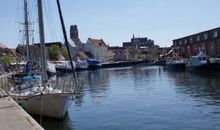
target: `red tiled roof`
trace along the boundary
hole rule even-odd
[[[17,53],[15,48],[14,48],[10,49],[10,50],[14,57],[15,56],[19,56],[19,54]]]
[[[107,46],[103,40],[101,39],[94,39],[91,38],[87,39],[91,41],[92,42],[90,43],[98,47],[104,46],[108,47]]]
[[[7,48],[7,46],[0,42],[0,48]]]

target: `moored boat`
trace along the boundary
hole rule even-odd
[[[71,68],[73,73],[73,80],[69,80],[69,82],[64,81],[64,82],[60,84],[56,82],[54,85],[53,81],[49,81],[46,74],[46,58],[45,49],[44,32],[43,19],[42,4],[42,0],[38,0],[38,7],[39,23],[41,50],[41,64],[40,68],[41,73],[36,75],[34,74],[35,70],[28,71],[28,76],[20,77],[22,79],[15,82],[13,83],[11,88],[9,92],[9,95],[23,107],[28,113],[57,118],[63,118],[67,112],[67,110],[71,102],[71,100],[75,95],[78,91],[77,90],[77,84],[75,80],[75,75],[71,58],[70,59]],[[57,1],[57,4],[60,10],[60,8],[59,1]],[[26,69],[30,70],[29,68],[29,64],[27,64],[27,68]],[[24,3],[27,3],[27,0],[24,0]],[[65,39],[66,43],[68,43],[69,42]],[[67,44],[68,52],[69,52],[69,49]],[[60,15],[62,14],[59,11]]]
[[[79,59],[81,58],[77,57],[76,64],[76,70],[84,70],[88,69],[88,66],[87,61],[83,61]]]
[[[64,92],[60,89],[55,89],[49,85],[46,88],[42,86],[39,81],[42,81],[38,79],[32,79],[30,76],[28,80],[27,78],[24,84],[18,87],[13,87],[9,92],[10,96],[18,103],[29,113],[39,115],[41,115],[54,118],[64,118],[68,108],[72,101],[71,99],[73,99],[74,93],[70,91],[68,92]]]
[[[55,64],[52,63],[48,61],[46,63],[46,67],[47,75],[50,77],[56,74],[56,69]]]
[[[73,71],[71,67],[70,61],[56,61],[55,63],[56,71],[61,72],[59,73],[63,73],[72,72]],[[74,68],[75,71],[76,67],[76,66],[74,61],[72,61]]]
[[[186,63],[186,68],[189,70],[196,70],[205,71],[203,70],[208,71],[214,71],[219,70],[220,66],[219,68],[220,64],[218,63],[217,63],[202,52],[201,51],[198,55],[190,57]]]
[[[180,59],[182,60],[172,59],[168,59],[170,60],[166,61],[166,66],[168,69],[177,70],[184,70],[185,68],[185,64],[184,60]]]
[[[101,61],[99,60],[93,59],[89,59],[87,60],[88,66],[90,69],[96,69],[101,67],[102,65]]]
[[[175,53],[174,52],[171,58],[167,58],[166,63],[166,68],[174,70],[184,70],[185,68],[185,63],[184,59],[183,59]]]

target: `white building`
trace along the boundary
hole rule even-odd
[[[90,52],[95,58],[102,61],[103,62],[108,62],[111,56],[109,56],[108,46],[106,44],[102,39],[94,39],[88,38],[87,42],[84,47],[84,51],[86,52]]]

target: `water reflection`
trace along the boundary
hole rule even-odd
[[[202,130],[213,129],[217,130],[220,129],[219,121],[220,113],[220,88],[218,85],[220,82],[220,75],[217,73],[195,73],[183,71],[179,72],[165,70],[163,67],[151,66],[136,66],[132,67],[117,68],[107,69],[103,69],[92,71],[85,71],[76,73],[78,78],[83,78],[85,82],[82,89],[80,98],[74,101],[69,110],[69,115],[63,122],[59,122],[47,120],[44,122],[45,128],[52,129],[71,129],[82,130],[93,129],[97,130],[110,129],[161,129],[173,130],[198,129]],[[65,77],[58,77],[58,80],[64,80]]]
[[[40,125],[42,125],[44,129],[49,130],[74,130],[74,128],[73,124],[74,124],[71,120],[68,113],[67,113],[66,117],[63,119],[65,120],[55,119],[43,117],[42,120],[42,124]],[[40,122],[40,117],[38,116],[34,116],[35,120],[38,120],[36,121]]]
[[[173,78],[176,89],[178,93],[184,93],[189,95],[195,98],[200,101],[204,101],[208,104],[220,105],[220,85],[219,87],[220,81],[220,75],[219,73],[211,72],[191,72],[187,71],[181,72],[175,72],[167,71],[169,78]]]
[[[101,93],[107,91],[109,86],[109,71],[104,71],[106,70],[100,71],[101,70],[97,70],[93,71],[87,71],[87,76],[84,76],[86,81],[87,81],[87,83],[85,87],[83,88],[86,89],[87,87],[88,91],[90,91],[92,93]]]

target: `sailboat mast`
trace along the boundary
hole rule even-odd
[[[44,28],[43,15],[42,4],[42,0],[38,0],[38,13],[39,23],[38,21],[39,25],[39,30],[40,38],[41,54],[41,61],[42,71],[43,79],[43,83],[46,83],[47,79],[46,68],[46,61],[45,46]]]
[[[25,26],[25,32],[26,42],[27,60],[28,62],[30,60],[30,56],[29,43],[29,29],[28,14],[28,6],[27,8],[28,4],[27,6],[27,0],[24,0],[24,14],[25,24],[24,22]]]
[[[57,0],[57,3],[59,14],[62,27],[64,37],[66,46],[67,47],[68,55],[69,57],[72,70],[74,79],[76,78],[75,72],[74,69],[71,55],[69,47],[69,44],[66,33],[64,22],[62,14],[59,0]]]

